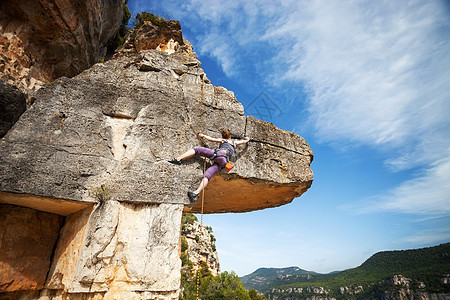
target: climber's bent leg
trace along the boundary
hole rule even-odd
[[[207,185],[210,179],[221,169],[219,165],[216,163],[215,163],[205,171],[204,177],[198,188],[195,192],[197,194],[199,194]]]
[[[195,192],[195,194],[199,195],[207,185],[209,180],[205,177],[206,178],[203,178],[199,186]]]
[[[214,154],[214,150],[209,148],[201,147],[194,147],[193,149],[195,152],[195,154],[204,157],[209,158],[213,156]]]
[[[191,149],[189,150],[183,154],[176,158],[176,159],[180,161],[181,160],[189,158],[195,155],[195,153],[194,149]]]

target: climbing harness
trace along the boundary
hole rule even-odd
[[[210,160],[213,160],[218,157],[225,157],[227,160],[227,162],[225,166],[225,170],[228,172],[235,166],[229,159],[228,151],[227,153],[225,150],[220,149],[216,149],[215,148],[214,153],[210,158]],[[226,155],[220,155],[219,156],[218,151],[225,151]]]
[[[209,158],[212,160],[213,160],[217,157],[225,157],[227,161],[227,162],[224,168],[228,172],[235,166],[230,160],[230,156],[228,151],[224,149],[220,148],[214,150],[214,154]],[[218,151],[223,151],[227,154],[225,155],[220,155],[219,156]],[[232,146],[235,147],[234,142],[233,142]],[[229,143],[226,141],[222,142],[225,143]]]
[[[204,195],[206,187],[204,187],[202,191],[201,208],[201,218],[200,231],[200,235],[198,249],[198,253],[197,272],[197,295],[196,300],[200,299],[199,298],[200,273],[201,259],[200,253],[201,249],[201,240],[203,225],[204,204]],[[202,184],[205,177],[206,167],[206,159],[204,160],[203,173]]]

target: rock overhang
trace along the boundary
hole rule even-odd
[[[199,212],[199,204],[191,205],[185,192],[199,183],[203,172],[203,160],[196,158],[188,160],[181,166],[170,165],[167,160],[199,144],[198,138],[181,117],[188,118],[198,131],[216,137],[220,128],[228,128],[235,137],[249,136],[252,140],[247,144],[239,147],[233,160],[237,166],[229,173],[220,173],[212,179],[205,193],[204,213],[244,212],[287,204],[308,189],[314,179],[310,166],[314,154],[304,139],[292,133],[276,128],[273,124],[245,116],[243,106],[236,99],[231,91],[210,84],[197,59],[181,51],[169,54],[156,50],[145,50],[134,56],[125,56],[94,66],[72,79],[62,78],[38,91],[34,96],[37,100],[24,114],[11,132],[0,141],[1,159],[0,190],[8,193],[9,198],[23,193],[49,199],[63,199],[88,204],[97,200],[89,194],[89,189],[103,185],[108,187],[111,199],[130,202],[167,203],[183,204],[193,212]]]

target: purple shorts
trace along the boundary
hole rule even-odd
[[[205,171],[205,175],[204,176],[209,180],[226,165],[227,161],[226,155],[226,151],[220,150],[217,153],[218,157],[214,158],[214,164]],[[210,158],[214,155],[214,149],[211,149],[203,147],[194,147],[195,154],[203,157]]]

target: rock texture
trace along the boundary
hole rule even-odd
[[[177,251],[172,251],[178,248],[179,240],[179,229],[181,225],[181,214],[183,209],[182,205],[154,204],[140,204],[120,203],[116,201],[108,201],[96,206],[94,210],[88,209],[70,216],[61,232],[61,237],[58,243],[55,255],[55,262],[50,270],[46,287],[50,289],[67,291],[72,294],[102,292],[106,298],[116,297],[124,299],[133,294],[147,291],[147,296],[153,291],[176,294],[179,288],[181,263]],[[168,225],[168,220],[175,224]]]
[[[217,276],[220,272],[220,266],[218,254],[215,245],[216,240],[211,228],[209,227],[201,226],[201,222],[195,221],[191,224],[183,224],[182,231],[182,235],[185,239],[187,246],[186,252],[189,260],[192,262],[194,270],[197,270],[199,264],[199,260],[205,262],[208,268],[213,276]]]
[[[26,102],[25,95],[20,91],[16,88],[5,82],[0,79],[0,139],[4,136],[15,123],[26,109]]]
[[[124,54],[136,54],[143,50],[148,50],[155,49],[163,51],[169,54],[173,53],[181,46],[185,45],[185,41],[182,36],[181,26],[179,22],[174,20],[162,21],[158,26],[148,21],[144,21],[144,25],[135,30],[130,31],[126,38],[123,48],[119,50],[116,56],[120,56]]]
[[[388,286],[381,290],[376,289],[376,294],[380,299],[387,300],[394,299],[398,300],[419,299],[427,300],[431,299],[436,300],[446,300],[450,298],[450,293],[431,293],[426,291],[426,287],[424,283],[419,281],[415,281],[402,275],[393,275],[390,279],[386,280]]]
[[[313,175],[309,166],[313,155],[305,140],[294,134],[278,129],[272,124],[244,116],[243,107],[229,90],[204,82],[202,78],[204,72],[195,58],[180,52],[169,55],[157,50],[141,51],[138,56],[124,57],[95,66],[72,79],[61,79],[50,85],[39,90],[35,95],[36,103],[24,113],[11,134],[0,141],[1,158],[0,191],[87,202],[95,201],[89,194],[89,188],[104,184],[110,188],[113,200],[140,202],[190,204],[185,192],[198,184],[202,176],[203,160],[190,159],[182,166],[176,166],[166,163],[170,158],[200,144],[192,129],[180,118],[181,114],[190,118],[198,130],[212,136],[218,136],[218,128],[227,127],[235,137],[249,136],[253,139],[247,145],[239,147],[238,154],[233,159],[237,166],[228,174],[222,173],[212,179],[205,196],[205,213],[230,212],[242,212],[277,206],[288,203],[308,189],[312,182]],[[192,212],[199,212],[199,203],[192,208]],[[27,159],[31,153],[34,160]]]
[[[53,248],[56,242],[63,218],[58,215],[37,211],[33,209],[10,205],[0,204],[0,291],[37,290],[43,289],[46,278],[50,265]]]
[[[230,173],[223,172],[215,176],[208,186],[204,204],[204,213],[243,212],[279,206],[290,202],[308,189],[314,179],[310,166],[314,154],[304,139],[294,134],[278,129],[272,124],[245,116],[243,107],[236,99],[231,91],[211,84],[187,41],[178,39],[178,47],[166,40],[152,44],[159,49],[123,51],[106,63],[100,63],[72,78],[61,78],[37,91],[33,96],[36,100],[4,138],[0,140],[0,203],[26,206],[46,212],[68,216],[60,234],[44,290],[41,294],[42,299],[55,299],[73,297],[124,299],[177,299],[180,282],[180,270],[179,247],[182,211],[200,212],[200,203],[190,204],[186,191],[197,186],[202,178],[204,160],[196,157],[185,161],[181,166],[168,163],[169,159],[200,144],[196,135],[180,116],[190,119],[199,132],[218,137],[218,129],[227,127],[234,137],[250,136],[252,140],[244,146],[239,146],[237,155],[232,158],[236,166]],[[140,30],[130,42],[142,40],[142,36],[152,36],[151,32]]]
[[[72,77],[80,73],[105,56],[107,43],[116,33],[122,21],[124,0],[78,0],[74,1],[64,0],[9,0],[0,2],[0,66],[1,78],[9,83],[17,86],[24,91],[32,91],[40,87],[44,83],[48,83],[62,76]]]

